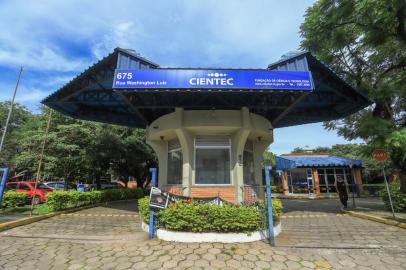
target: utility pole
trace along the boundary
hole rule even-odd
[[[44,153],[45,146],[47,142],[50,125],[52,117],[52,109],[50,109],[47,123],[44,140],[43,139],[40,157],[37,171],[35,181],[34,189],[34,193],[32,197],[31,204],[30,212],[30,216],[32,216],[32,214],[36,197],[36,193],[42,165]]]
[[[3,146],[5,138],[5,137],[9,123],[12,113],[14,105],[14,102],[16,94],[19,84],[21,76],[23,71],[23,67],[21,66],[17,81],[14,91],[14,92],[11,104],[9,110],[7,118],[5,125],[0,143],[0,153],[2,150]]]

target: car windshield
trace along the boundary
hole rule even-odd
[[[47,185],[43,184],[38,184],[37,187],[37,189],[49,189],[49,187]]]

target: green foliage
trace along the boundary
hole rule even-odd
[[[149,196],[146,196],[138,200],[138,210],[141,218],[145,223],[149,223],[150,213],[149,200]]]
[[[397,184],[391,184],[389,187],[390,192],[393,205],[395,213],[396,212],[406,212],[406,193],[401,192],[400,190],[400,186]],[[386,188],[385,188],[381,190],[381,195],[387,209],[391,211],[391,208],[388,194]]]
[[[12,117],[11,116],[5,139],[2,152],[0,156],[0,167],[12,167],[12,159],[15,153],[15,150],[18,146],[18,142],[12,139],[18,130],[20,128],[27,123],[32,115],[25,107],[17,103],[14,105]],[[0,136],[2,135],[10,106],[12,102],[4,101],[0,103]]]
[[[43,173],[55,179],[77,180],[83,183],[90,183],[92,179],[98,178],[108,172],[127,180],[129,175],[135,177],[141,186],[143,180],[148,176],[148,168],[156,165],[156,158],[154,152],[145,142],[145,130],[77,120],[53,111],[51,124],[45,151]],[[0,165],[6,166],[17,172],[25,170],[29,173],[36,172],[38,164],[38,156],[41,150],[41,145],[45,135],[45,129],[50,109],[43,107],[40,114],[32,115],[17,104],[17,113],[21,111],[17,116],[21,115],[20,120],[16,122],[15,127],[7,136],[5,149],[0,158]],[[3,120],[2,107],[0,102],[0,120]]]
[[[137,199],[143,196],[143,189],[136,189],[132,190],[128,189],[114,189],[116,190],[92,191],[87,192],[73,191],[56,191],[48,193],[46,197],[46,203],[51,211],[58,211],[70,208],[103,202],[130,199]]]
[[[275,154],[267,150],[266,149],[263,155],[262,167],[269,166],[271,166],[273,168],[275,165]]]
[[[399,175],[402,190],[406,193],[406,165],[405,156],[406,142],[402,135],[406,126],[406,77],[404,71],[406,67],[406,31],[405,27],[406,15],[406,2],[399,0],[362,0],[354,1],[320,0],[307,10],[304,22],[301,26],[302,48],[311,52],[328,65],[339,75],[355,86],[357,90],[364,92],[375,104],[346,118],[325,123],[325,128],[337,130],[338,134],[350,140],[358,138],[364,139],[369,147],[369,156],[375,148],[386,148],[390,155],[389,165],[394,168],[393,172]]]
[[[138,188],[136,189],[110,189],[104,190],[101,192],[102,196],[102,201],[113,201],[118,200],[133,199],[137,199],[142,197],[143,195],[143,190]]]
[[[280,218],[282,215],[283,206],[281,201],[278,199],[272,199],[272,210],[273,220],[274,222],[278,222],[280,219]]]
[[[180,231],[203,232],[241,232],[248,233],[262,229],[263,219],[262,213],[256,206],[237,206],[230,204],[220,205],[199,204],[194,202],[190,203],[177,202],[171,205],[166,209],[155,212],[161,223],[166,229]],[[144,197],[138,201],[138,207],[140,215],[143,221],[148,223],[149,219],[149,197]],[[282,213],[282,205],[280,200],[273,199],[273,217],[275,222],[278,221]],[[260,208],[264,209],[265,203]]]
[[[8,192],[4,192],[3,197],[2,204],[2,208],[15,208],[15,207],[24,205],[27,202],[28,198],[26,194],[24,193],[12,191],[6,191]]]
[[[226,204],[221,206],[217,205],[213,205],[192,203],[188,204],[179,202],[166,209],[159,212],[159,217],[165,228],[170,230],[200,232],[244,232],[248,233],[250,232],[260,230],[260,223],[261,219],[259,211],[255,207],[249,206],[244,206],[238,207]]]

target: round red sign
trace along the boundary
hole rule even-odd
[[[373,159],[378,160],[376,161],[380,161],[382,162],[387,160],[388,159],[388,155],[386,150],[384,149],[375,149],[372,154]]]

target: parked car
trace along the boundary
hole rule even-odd
[[[65,184],[64,182],[44,182],[45,185],[54,190],[64,190]],[[67,189],[68,191],[72,190],[76,190],[76,186],[74,184],[68,183],[67,184]]]
[[[19,182],[7,182],[6,187],[7,191],[11,191],[10,190],[18,192],[25,193],[28,197],[31,200],[34,195],[34,192],[35,182],[32,182],[23,181]],[[34,201],[37,204],[45,202],[45,198],[47,193],[54,191],[47,186],[41,183],[38,183]]]

